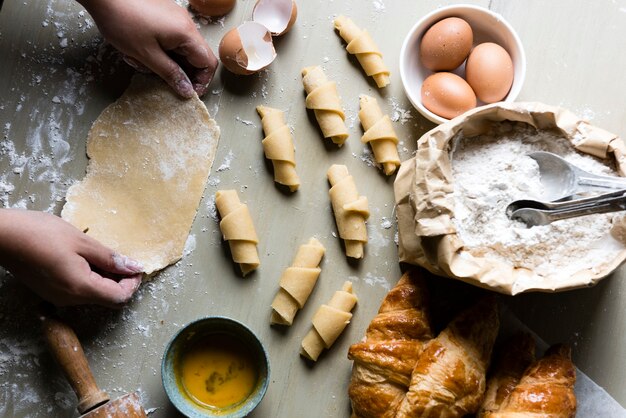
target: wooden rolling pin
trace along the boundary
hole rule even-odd
[[[140,403],[139,396],[135,393],[127,394],[111,402],[107,393],[99,389],[91,371],[81,345],[75,333],[68,325],[49,315],[41,315],[45,339],[52,354],[77,396],[79,401],[77,409],[83,418],[143,418],[147,416]]]

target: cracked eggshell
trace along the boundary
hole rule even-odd
[[[236,3],[236,0],[189,0],[189,3],[192,9],[193,9],[201,15],[211,17],[222,16],[230,12],[234,7]]]
[[[254,7],[252,14],[252,21],[260,23],[269,29],[273,36],[279,36],[289,31],[295,22],[297,17],[297,7],[294,0],[258,0]]]
[[[270,30],[260,23],[254,22],[246,22],[241,25],[227,32],[222,39],[219,46],[219,53],[220,59],[225,67],[230,71],[236,74],[243,75],[249,75],[257,72],[265,68],[271,64],[276,57],[276,53],[273,44]]]

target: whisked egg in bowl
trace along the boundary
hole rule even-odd
[[[195,321],[182,328],[172,339],[166,348],[162,363],[162,382],[169,399],[180,412],[189,417],[218,417],[237,418],[247,416],[263,399],[269,383],[270,366],[267,354],[261,342],[252,331],[240,322],[224,317],[207,317]]]

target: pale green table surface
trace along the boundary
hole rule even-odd
[[[413,109],[403,93],[398,71],[399,48],[408,29],[425,13],[452,2],[386,0],[300,1],[297,25],[275,44],[279,55],[267,72],[241,79],[219,70],[204,101],[223,131],[212,174],[192,230],[186,257],[145,284],[131,304],[119,313],[96,308],[67,309],[61,312],[80,336],[98,383],[114,397],[137,389],[153,417],[177,416],[162,390],[159,365],[165,343],[182,324],[206,315],[227,315],[247,323],[268,347],[272,365],[271,385],[254,417],[348,417],[350,407],[346,393],[351,367],[345,355],[350,344],[360,339],[384,296],[400,276],[396,250],[392,181],[367,164],[358,117],[358,94],[367,93],[379,98],[382,108],[396,119],[402,160],[410,157],[418,138],[432,126]],[[67,186],[83,177],[86,165],[85,140],[92,121],[126,88],[131,72],[101,40],[91,18],[72,0],[6,0],[0,12],[0,199],[4,207],[21,207],[60,213]],[[525,46],[528,62],[527,79],[518,99],[560,105],[619,135],[626,131],[626,0],[600,0],[516,1],[471,1],[500,13],[516,28]],[[549,343],[564,342],[571,344],[576,365],[626,406],[626,285],[623,268],[593,288],[558,294],[535,294],[501,298],[523,321]],[[42,344],[35,311],[38,301],[24,288],[10,280],[0,278],[0,416],[74,416],[75,397]],[[369,242],[365,259],[359,263],[347,263],[338,238],[327,194],[326,168],[333,163],[346,163],[370,203]],[[290,329],[280,330],[269,327],[269,308],[282,270],[289,265],[298,245],[316,235],[327,248],[321,278],[309,301]],[[212,197],[218,188],[236,188],[251,209],[260,238],[261,267],[258,272],[242,280],[231,262],[212,212]],[[350,138],[341,150],[324,143],[312,117],[305,110],[300,68],[314,64],[322,64],[337,82],[346,109]],[[298,169],[304,183],[295,195],[286,195],[275,187],[269,167],[262,155],[260,122],[254,108],[261,104],[285,109],[296,138]],[[309,329],[312,313],[348,278],[360,299],[352,322],[337,343],[313,366],[298,356],[300,340]],[[381,92],[375,88],[352,58],[348,59],[342,42],[332,29],[332,18],[338,14],[348,14],[376,38],[392,71],[391,86]],[[200,30],[215,51],[224,32],[250,17],[253,1],[240,0],[232,13],[219,22],[200,22]],[[440,305],[453,305],[475,289],[439,279],[442,290],[433,292]]]

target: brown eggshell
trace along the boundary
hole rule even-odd
[[[455,74],[447,72],[442,72],[433,74],[425,79],[422,85],[421,94],[422,104],[429,110],[439,116],[449,119],[453,118],[475,107],[476,107],[476,97],[470,85],[462,78]]]
[[[470,54],[466,66],[466,79],[476,94],[479,99],[486,103],[492,103],[500,101],[504,99],[508,93],[512,85],[514,77],[514,70],[512,61],[510,56],[504,48],[494,43],[482,43],[475,47]]]
[[[252,20],[262,24],[269,29],[273,36],[279,36],[284,34],[290,30],[297,18],[297,6],[294,0],[258,0],[255,5],[252,14]]]
[[[230,12],[234,7],[236,3],[236,0],[189,0],[189,3],[192,8],[201,15],[210,17],[221,16],[226,14]]]
[[[248,62],[248,57],[244,50],[237,28],[233,28],[225,34],[221,41],[218,49],[221,62],[228,70],[236,74],[243,75],[249,75],[254,72],[246,69]]]
[[[269,66],[276,56],[269,30],[261,24],[249,21],[227,32],[222,39],[218,49],[221,62],[228,70],[236,74],[243,75],[249,75],[257,72]],[[246,51],[246,44],[253,53],[250,57]]]
[[[433,71],[449,71],[459,67],[468,56],[472,47],[473,39],[473,32],[470,26],[465,20],[455,17],[451,17],[440,20],[428,29],[423,36],[420,45],[420,49],[419,53],[420,61],[424,67]]]

